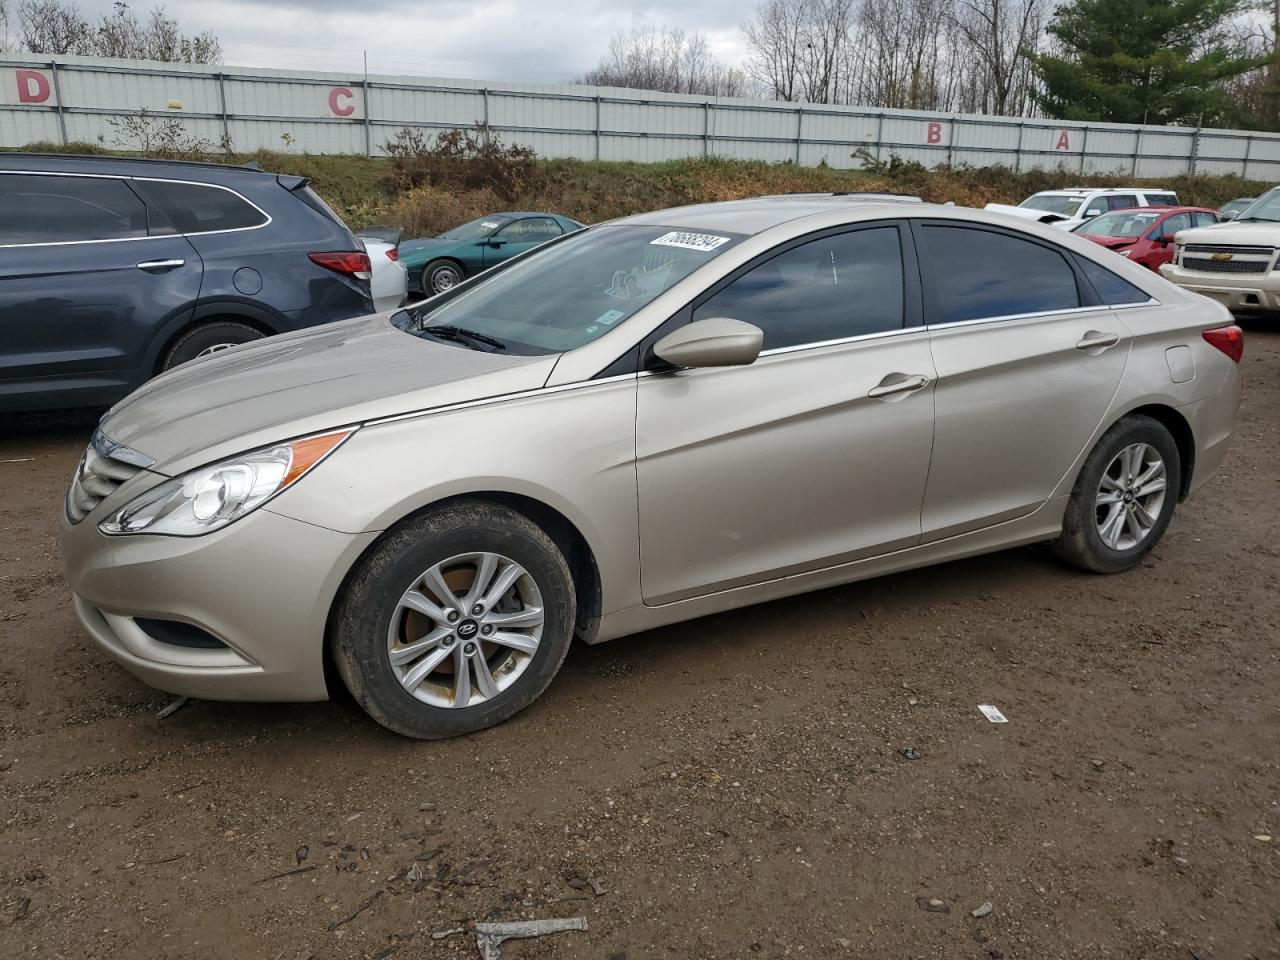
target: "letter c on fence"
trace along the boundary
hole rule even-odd
[[[354,95],[351,89],[344,87],[336,87],[330,91],[328,99],[329,107],[333,114],[342,117],[346,117],[354,114],[355,108],[351,102],[340,103],[340,99],[344,98],[348,101],[354,100]]]
[[[934,121],[927,124],[926,143],[931,144],[937,144],[941,143],[942,137],[942,123]]]
[[[45,103],[50,98],[51,90],[49,81],[42,73],[32,70],[15,70],[15,77],[19,103]]]
[[[1054,149],[1061,151],[1070,151],[1069,132],[1065,129],[1059,131],[1059,135]]]

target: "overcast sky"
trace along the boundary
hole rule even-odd
[[[222,40],[226,63],[266,67],[359,70],[362,50],[368,50],[370,72],[549,82],[566,82],[595,65],[605,50],[610,36],[640,20],[704,33],[718,56],[736,63],[744,53],[738,25],[754,10],[754,0],[652,0],[640,4],[591,0],[293,0],[169,0],[163,4],[187,34],[210,29]],[[94,19],[111,10],[111,0],[79,0],[81,12]],[[132,0],[131,7],[141,16],[152,8],[151,0]]]

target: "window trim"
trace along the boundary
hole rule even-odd
[[[1113,308],[1103,303],[1077,264],[1075,252],[1037,237],[997,225],[970,221],[924,218],[912,218],[910,222],[913,234],[922,254],[920,258],[925,325],[930,329],[943,329],[956,326],[1006,321],[1016,319],[1043,317]],[[1078,307],[971,318],[958,321],[941,321],[938,289],[924,229],[930,226],[936,226],[983,231],[1030,243],[1057,254],[1063,259],[1073,275],[1080,303]]]
[[[172,240],[176,237],[192,237],[234,233],[260,229],[268,226],[274,221],[270,214],[242,194],[232,188],[202,180],[188,180],[160,177],[134,177],[115,174],[83,173],[44,171],[2,170],[0,176],[19,175],[25,176],[70,177],[123,181],[147,208],[149,225],[152,213],[165,215],[150,198],[132,187],[133,182],[145,183],[150,182],[183,184],[208,187],[229,192],[256,210],[265,218],[262,223],[251,226],[185,233],[180,231],[168,234],[88,240],[45,241],[30,243],[0,244],[0,249],[47,247],[111,243],[134,242],[153,240]]]

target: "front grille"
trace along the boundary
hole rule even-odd
[[[1190,256],[1184,253],[1181,263],[1186,269],[1209,273],[1232,274],[1261,274],[1267,272],[1269,267],[1269,261],[1253,260],[1215,260]]]
[[[1238,255],[1269,257],[1274,253],[1274,249],[1270,247],[1232,246],[1221,246],[1197,244],[1187,244],[1184,251],[1193,254],[1207,254],[1222,253]]]
[[[126,447],[116,444],[99,431],[94,436],[73,477],[66,501],[67,514],[72,524],[78,523],[121,485],[151,464],[151,460]]]

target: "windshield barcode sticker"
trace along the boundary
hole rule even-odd
[[[686,232],[670,232],[651,241],[651,245],[658,245],[708,252],[730,241],[728,237]]]

